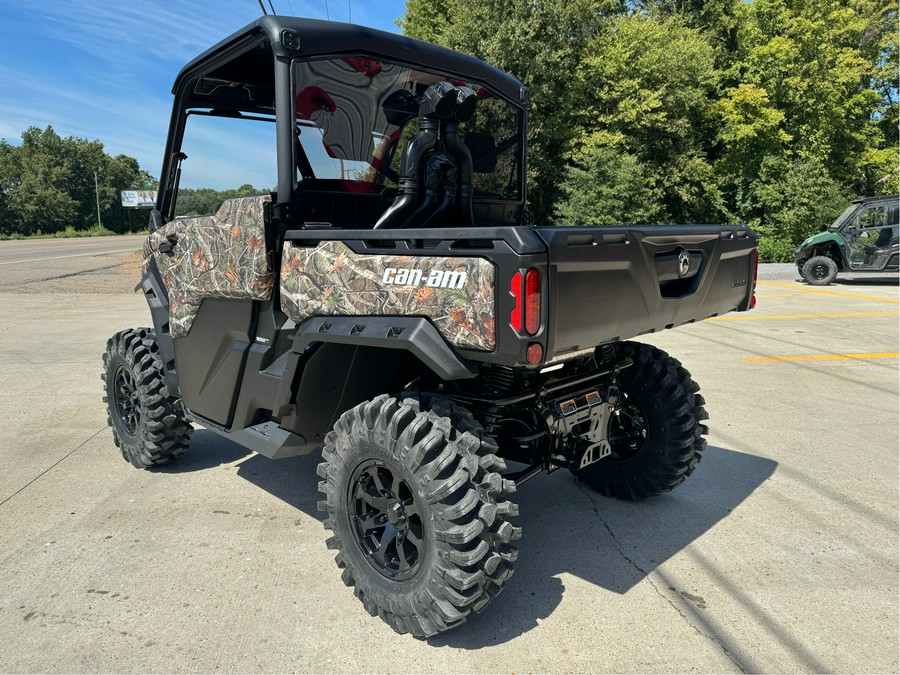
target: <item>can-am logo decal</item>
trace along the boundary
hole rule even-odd
[[[397,268],[386,268],[382,278],[382,283],[403,286],[423,286],[435,288],[442,288],[459,289],[465,286],[468,276],[467,272],[461,271],[450,271],[432,270],[426,278],[421,269]]]

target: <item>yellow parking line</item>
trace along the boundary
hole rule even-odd
[[[898,311],[877,311],[875,312],[847,313],[819,314],[821,313],[787,315],[760,315],[738,316],[716,317],[707,320],[709,321],[748,321],[776,319],[793,319],[826,318],[861,317],[875,316],[896,315],[900,314]]]
[[[773,294],[765,293],[757,293],[757,298],[762,298],[787,297],[801,297],[805,294],[798,292],[793,293],[771,293]]]
[[[745,362],[789,361],[827,360],[848,359],[862,359],[891,358],[900,356],[900,352],[892,353],[879,353],[857,354],[829,355],[814,355],[798,356],[776,357],[760,357],[744,358]]]
[[[895,304],[900,304],[900,300],[882,298],[878,297],[855,294],[819,289],[807,288],[798,288],[795,286],[768,281],[758,281],[757,284],[790,289],[807,293],[818,293],[839,296],[870,300]]]

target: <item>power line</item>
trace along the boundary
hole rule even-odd
[[[328,0],[325,0],[326,18],[326,19],[330,21],[330,16],[328,4]]]
[[[348,0],[348,23],[352,23],[352,0]]]

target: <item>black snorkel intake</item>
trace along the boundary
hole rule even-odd
[[[458,135],[459,123],[471,119],[478,101],[474,90],[444,81],[430,85],[423,93],[419,107],[419,132],[408,141],[403,151],[398,181],[399,187],[397,197],[375,224],[374,229],[426,227],[438,226],[452,211],[459,213],[463,222],[457,225],[474,226],[472,177],[473,169],[471,154]],[[442,190],[444,195],[438,205],[438,198]]]

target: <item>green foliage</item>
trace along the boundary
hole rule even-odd
[[[540,3],[529,0],[408,0],[406,14],[398,23],[408,35],[443,45],[485,60],[528,84],[532,102],[528,143],[529,161],[528,179],[529,205],[539,222],[550,219],[555,204],[562,194],[559,182],[571,140],[577,131],[572,124],[572,77],[591,38],[601,30],[607,18],[620,10],[617,0],[546,0]]]
[[[0,139],[0,234],[7,235],[51,234],[61,232],[81,233],[100,226],[97,220],[97,202],[99,197],[102,230],[120,233],[129,230],[129,214],[120,204],[120,190],[156,188],[156,180],[140,168],[136,159],[123,155],[112,157],[104,152],[102,143],[72,136],[63,139],[49,126],[45,129],[31,127],[23,132],[21,145],[14,146]]]
[[[896,3],[883,0],[544,0],[407,0],[406,15],[398,22],[406,34],[477,56],[523,80],[531,89],[529,153],[529,205],[538,222],[582,223],[670,221],[685,222],[746,221],[763,234],[762,259],[787,260],[793,247],[809,234],[827,226],[853,196],[897,193],[898,185],[898,39]]]
[[[77,230],[73,226],[68,226],[63,230],[48,236],[54,238],[70,238],[89,237],[112,236],[116,235],[117,233],[99,225],[95,225],[87,229]]]
[[[815,158],[849,193],[868,194],[897,189],[886,175],[877,175],[886,169],[883,158],[871,155],[873,150],[896,148],[897,129],[886,135],[880,121],[885,115],[896,117],[896,75],[896,61],[892,86],[884,82],[883,50],[896,43],[896,9],[881,0],[861,0],[850,4],[837,0],[812,0],[800,4],[783,0],[756,0],[741,6],[737,56],[726,76],[736,84],[725,92],[722,108],[723,175],[740,191],[750,189],[763,158]],[[744,131],[744,142],[739,142],[740,131]]]
[[[795,246],[791,241],[777,237],[766,232],[758,232],[761,236],[759,244],[759,256],[760,262],[768,263],[773,262],[793,262],[793,251]]]
[[[87,229],[77,230],[70,225],[63,230],[45,234],[39,231],[26,237],[26,235],[20,233],[4,234],[0,233],[0,240],[19,240],[29,238],[78,238],[89,237],[114,236],[119,234],[101,226],[95,225]]]
[[[850,198],[841,189],[840,185],[828,175],[826,167],[818,160],[810,158],[790,162],[768,158],[760,168],[759,179],[753,183],[753,190],[747,204],[742,205],[746,213],[755,211],[758,215],[749,222],[762,236],[765,244],[760,247],[760,258],[766,262],[791,262],[793,248],[809,236],[820,231],[837,217],[847,205]]]
[[[721,198],[704,146],[713,122],[712,106],[719,76],[714,67],[713,50],[697,30],[688,27],[678,17],[658,21],[643,15],[629,15],[610,20],[606,30],[592,38],[575,73],[574,95],[578,110],[574,114],[580,133],[573,138],[572,145],[577,149],[592,145],[606,146],[634,156],[645,167],[650,184],[659,197],[661,219],[685,222],[715,222],[722,218]]]
[[[265,189],[258,189],[249,184],[245,184],[237,188],[223,191],[219,191],[209,188],[179,188],[176,203],[176,217],[181,216],[209,215],[213,213],[217,206],[224,200],[239,197],[268,194],[271,190]]]
[[[199,188],[195,189],[181,188],[178,192],[176,203],[176,216],[188,216],[208,214],[213,213],[214,207],[222,200],[219,195],[219,192],[211,188]]]
[[[577,158],[574,166],[567,167],[567,174],[562,184],[564,196],[556,208],[557,222],[561,225],[604,225],[648,223],[659,222],[662,212],[659,196],[647,176],[645,168],[635,156],[605,146],[595,145],[584,150]]]

